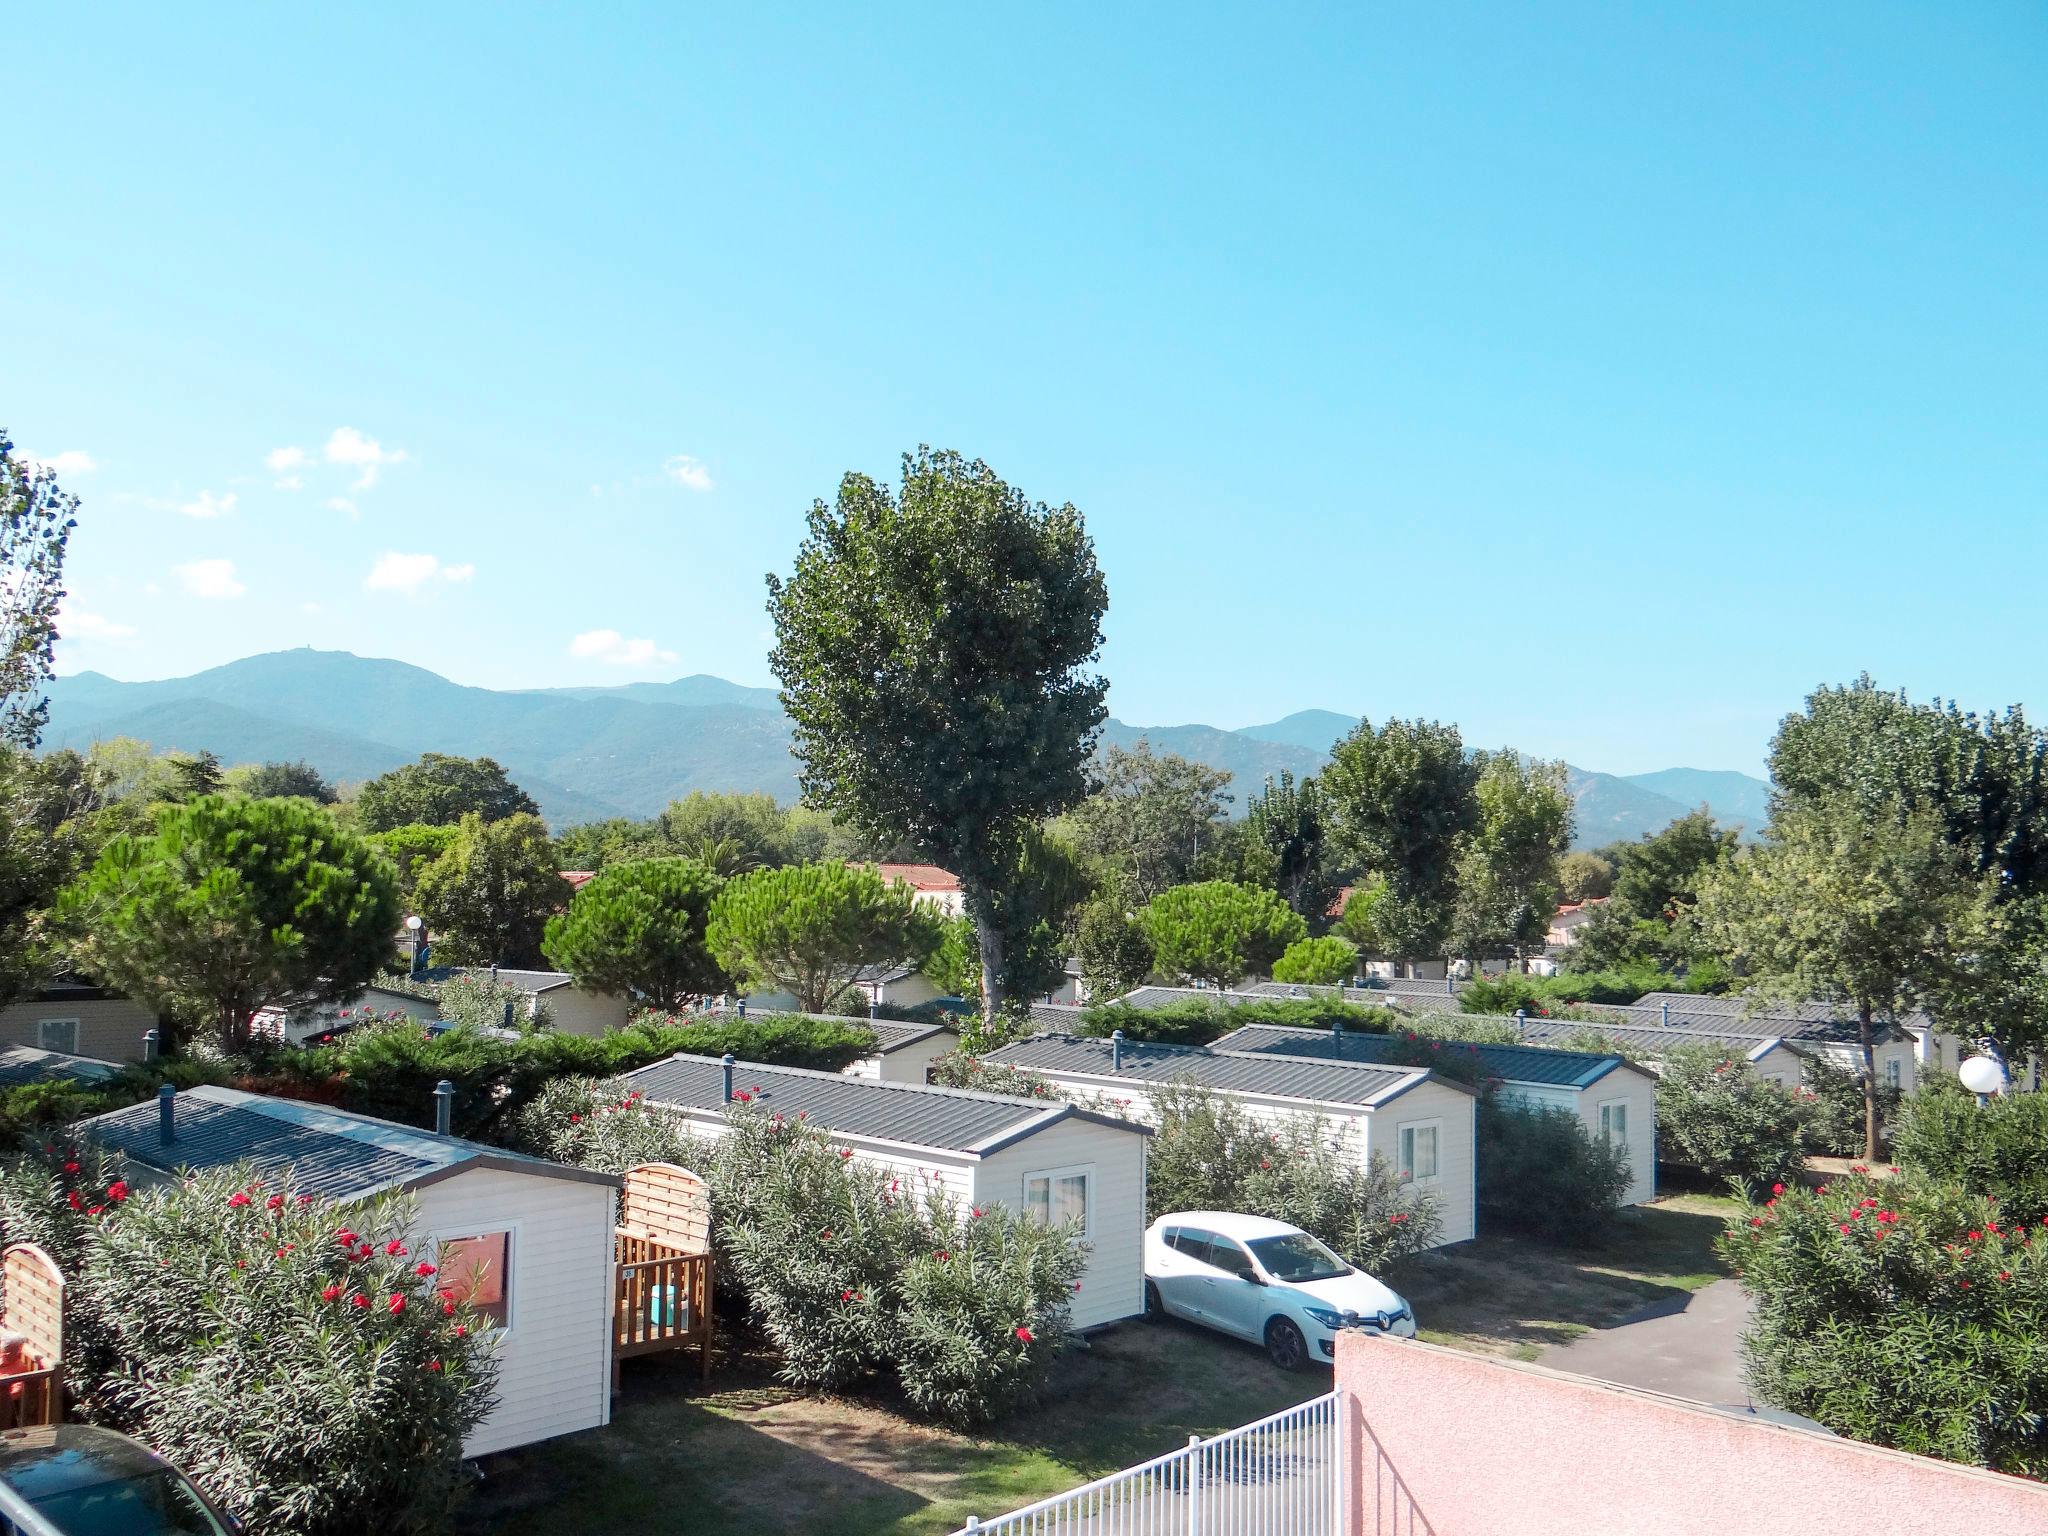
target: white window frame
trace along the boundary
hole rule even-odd
[[[1442,1173],[1443,1138],[1441,1117],[1398,1123],[1395,1132],[1396,1149],[1395,1166],[1398,1180],[1404,1186],[1423,1187],[1441,1182]],[[1431,1132],[1434,1170],[1430,1174],[1418,1176],[1414,1169],[1415,1155],[1415,1138],[1424,1130]]]
[[[1026,1171],[1022,1181],[1022,1213],[1028,1218],[1031,1214],[1030,1186],[1034,1180],[1043,1179],[1048,1181],[1048,1208],[1050,1204],[1051,1181],[1063,1178],[1079,1177],[1083,1182],[1083,1212],[1082,1235],[1084,1240],[1093,1242],[1096,1176],[1097,1164],[1088,1163]]]
[[[505,1233],[507,1238],[506,1274],[504,1278],[505,1322],[501,1325],[485,1324],[484,1332],[495,1338],[510,1338],[518,1326],[522,1287],[517,1282],[517,1269],[523,1236],[519,1220],[489,1220],[470,1224],[445,1226],[433,1232],[428,1239],[432,1262],[439,1268],[442,1243]],[[439,1274],[426,1282],[428,1294],[438,1301],[435,1283]]]
[[[1884,1064],[1885,1080],[1889,1087],[1903,1090],[1903,1075],[1902,1064],[1896,1055],[1887,1058]]]
[[[37,1049],[75,1055],[79,1054],[79,1036],[82,1025],[81,1018],[73,1017],[42,1018],[37,1020]],[[48,1043],[45,1032],[52,1026],[69,1026],[71,1043],[68,1047]]]
[[[1600,1130],[1603,1139],[1626,1148],[1628,1139],[1628,1117],[1629,1103],[1625,1098],[1600,1102],[1597,1106]],[[1622,1124],[1619,1139],[1614,1136],[1610,1128],[1613,1111],[1619,1111]]]

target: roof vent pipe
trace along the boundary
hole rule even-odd
[[[737,1016],[742,1019],[746,1017],[747,1001],[745,997],[738,998],[737,1009]]]
[[[159,1087],[158,1096],[160,1140],[165,1145],[175,1141],[175,1104],[176,1090],[173,1084],[166,1082]]]
[[[876,1021],[878,1013],[878,999],[879,985],[876,990],[870,994],[868,1006],[868,1018],[871,1023]]]
[[[1447,966],[1446,985],[1446,995],[1455,995],[1455,980],[1449,973]]]
[[[456,1091],[451,1081],[444,1079],[438,1083],[433,1092],[435,1104],[435,1128],[437,1135],[448,1136],[452,1134],[452,1107]]]
[[[1344,1035],[1344,1025],[1341,1017],[1332,1021],[1332,1036],[1337,1048],[1341,1051]]]
[[[1660,1003],[1660,1024],[1665,1027],[1670,1027],[1670,1006],[1667,999]]]
[[[734,1100],[734,1074],[736,1059],[729,1051],[722,1056],[721,1061],[723,1084],[723,1101],[729,1105]]]
[[[1119,1029],[1113,1031],[1111,1036],[1112,1068],[1113,1073],[1120,1072],[1125,1038],[1123,1031]]]
[[[1518,1037],[1526,1038],[1526,1030],[1528,1018],[1526,1007],[1517,1007],[1513,1016],[1516,1024]]]
[[[160,1034],[156,1028],[152,1028],[143,1035],[143,1060],[147,1062],[156,1060],[160,1053]]]
[[[497,962],[492,962],[490,978],[494,985],[499,979],[498,975],[499,969]]]

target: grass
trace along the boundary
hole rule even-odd
[[[1423,1339],[1443,1345],[1527,1361],[1594,1328],[1609,1327],[1637,1312],[1678,1299],[1728,1274],[1713,1252],[1712,1243],[1739,1202],[1724,1196],[1685,1193],[1624,1212],[1610,1241],[1585,1251],[1565,1249],[1514,1237],[1484,1237],[1451,1250],[1421,1256],[1388,1278],[1413,1302]]]
[[[871,1401],[800,1396],[776,1384],[766,1363],[754,1358],[719,1371],[707,1392],[697,1385],[693,1360],[654,1358],[628,1362],[612,1426],[494,1458],[461,1524],[462,1536],[557,1536],[563,1529],[705,1536],[802,1532],[806,1536],[937,1536],[1170,1450],[1188,1439],[1244,1423],[1326,1391],[1326,1372],[1280,1373],[1253,1347],[1180,1324],[1128,1324],[1109,1330],[1062,1360],[1044,1402],[980,1437],[920,1424]],[[1389,1278],[1410,1298],[1431,1342],[1519,1359],[1695,1290],[1724,1275],[1711,1244],[1736,1202],[1710,1195],[1679,1195],[1624,1214],[1612,1240],[1598,1249],[1575,1251],[1495,1236],[1417,1259]]]

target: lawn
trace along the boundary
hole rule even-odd
[[[765,1361],[726,1365],[703,1391],[691,1362],[657,1358],[627,1362],[612,1426],[493,1459],[462,1526],[465,1536],[555,1536],[564,1529],[711,1536],[802,1531],[807,1536],[931,1536],[956,1530],[970,1514],[987,1518],[1185,1444],[1186,1439],[1248,1422],[1329,1389],[1327,1373],[1279,1373],[1256,1349],[1180,1324],[1129,1323],[1110,1329],[1064,1359],[1044,1403],[979,1438],[915,1423],[873,1402],[804,1397],[777,1386]],[[1721,1277],[1711,1244],[1735,1202],[1711,1195],[1680,1195],[1626,1214],[1610,1244],[1580,1253],[1513,1238],[1487,1238],[1417,1260],[1390,1278],[1413,1301],[1426,1340],[1521,1359]]]

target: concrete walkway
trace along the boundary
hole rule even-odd
[[[1661,1302],[1612,1327],[1589,1332],[1570,1343],[1548,1348],[1536,1362],[1545,1366],[1619,1384],[1723,1406],[1742,1406],[1752,1402],[1743,1378],[1739,1340],[1750,1306],[1737,1281],[1723,1278],[1677,1302]]]

